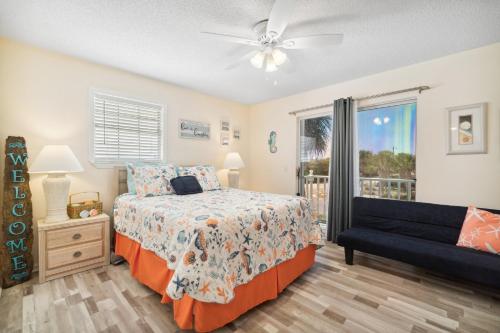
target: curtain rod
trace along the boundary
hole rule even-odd
[[[419,87],[414,87],[400,90],[382,93],[358,98],[354,98],[354,100],[358,101],[376,98],[387,96],[391,95],[404,93],[414,91],[418,91],[420,95],[421,91],[432,89],[428,86],[417,86]],[[293,111],[289,112],[289,115],[296,115],[297,113],[301,113],[314,110],[332,107],[334,104],[332,103],[328,103],[330,104],[325,104],[306,108],[300,109]]]

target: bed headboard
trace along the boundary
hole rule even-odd
[[[117,178],[118,184],[118,195],[120,195],[128,192],[127,177],[127,171],[126,167],[115,167],[115,173]]]

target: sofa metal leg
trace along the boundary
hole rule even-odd
[[[344,247],[345,253],[345,260],[347,265],[353,265],[353,260],[354,250],[351,248]]]

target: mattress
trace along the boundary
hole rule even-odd
[[[139,243],[143,249],[150,250],[165,261],[168,268],[174,272],[165,292],[173,299],[178,301],[186,294],[199,301],[226,304],[234,298],[234,289],[238,286],[249,282],[256,276],[287,260],[294,258],[297,252],[311,244],[322,245],[323,240],[319,224],[312,220],[310,204],[306,198],[232,189],[221,189],[188,196],[168,195],[138,199],[135,195],[125,194],[116,198],[114,206],[114,226],[116,231]]]

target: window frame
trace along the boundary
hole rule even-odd
[[[88,159],[91,164],[98,168],[110,168],[123,166],[130,162],[157,163],[164,162],[165,154],[165,117],[166,109],[164,104],[152,101],[131,97],[125,94],[118,93],[97,89],[91,88],[89,92],[89,105],[88,109],[90,114],[88,123],[89,129],[88,135],[89,139]],[[94,121],[95,107],[94,98],[97,96],[101,96],[125,100],[132,103],[139,103],[159,107],[160,111],[160,122],[159,126],[160,130],[160,159],[156,161],[150,160],[133,159],[125,160],[117,160],[106,162],[96,161],[95,158],[94,146],[95,138],[95,130]]]
[[[374,103],[370,103],[362,106],[358,105],[355,110],[356,111],[355,116],[356,117],[355,122],[356,126],[355,137],[355,154],[357,169],[355,176],[355,183],[359,186],[359,180],[361,177],[359,167],[359,153],[358,122],[357,118],[358,112],[362,112],[369,111],[375,109],[381,108],[415,103],[416,107],[415,114],[415,157],[416,161],[419,159],[417,158],[418,154],[418,100],[417,96],[410,96],[395,100],[382,100],[378,102]],[[413,179],[415,182],[415,197],[413,201],[417,201],[417,187],[418,163],[415,163],[415,178]],[[361,189],[358,188],[356,195],[361,197]],[[387,199],[390,200],[398,200],[396,199]]]

